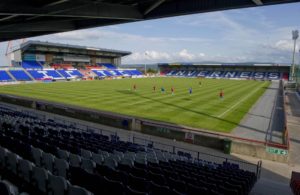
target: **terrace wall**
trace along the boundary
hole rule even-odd
[[[263,144],[261,144],[253,142],[247,142],[235,140],[232,143],[231,151],[234,153],[241,154],[249,156],[257,157],[258,158],[270,160],[278,162],[287,163],[289,160],[289,155],[281,155],[269,153],[270,152],[266,151],[266,146]]]
[[[0,101],[26,107],[32,108],[38,110],[52,113],[57,114],[88,121],[119,128],[130,130],[132,125],[132,118],[115,114],[113,113],[97,111],[97,110],[86,109],[81,107],[72,106],[68,106],[63,104],[56,103],[44,101],[35,100],[35,99],[19,97],[15,96],[7,95],[0,95]]]

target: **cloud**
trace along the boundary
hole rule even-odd
[[[117,39],[127,40],[139,42],[141,41],[160,42],[207,42],[211,40],[203,38],[195,37],[172,37],[156,36],[158,37],[145,36],[133,34],[117,32],[110,30],[92,29],[94,30],[82,30],[59,33],[52,35],[53,39],[57,39],[67,41],[65,40],[78,41],[94,40],[96,41],[102,39],[106,39],[110,38]]]
[[[285,47],[280,47],[281,41],[277,45],[280,49],[274,47],[274,49],[258,50],[248,50],[239,55],[227,55],[218,53],[208,54],[203,53],[191,52],[186,49],[181,50],[176,52],[172,52],[158,51],[154,50],[142,52],[133,52],[133,54],[124,58],[123,61],[124,64],[132,64],[157,63],[188,62],[208,62],[206,61],[215,62],[231,63],[248,62],[270,62],[283,63],[287,63],[291,61],[291,51],[285,51],[279,50]],[[298,57],[296,55],[296,62]]]
[[[213,13],[209,13],[201,15],[195,15],[195,17],[192,21],[186,18],[180,20],[179,18],[178,23],[185,26],[202,27],[207,27],[207,24],[211,24],[208,26],[212,26],[218,29],[225,31],[229,30],[234,31],[241,31],[243,32],[248,30],[243,24],[237,21],[236,22],[236,18],[233,18],[228,14],[221,12],[211,12]]]
[[[165,52],[153,51],[146,51],[142,53],[140,52],[136,52],[132,54],[129,58],[134,61],[166,61],[171,60],[171,55]]]
[[[294,42],[291,40],[278,40],[278,41],[271,45],[263,45],[267,48],[269,48],[275,50],[290,52],[292,52],[294,48]],[[297,44],[296,46],[296,51],[300,50],[299,49],[299,47]]]
[[[218,12],[214,12],[185,16],[125,24],[115,26],[89,29],[56,34],[42,37],[43,40],[79,45],[131,51],[134,53],[123,60],[124,63],[148,63],[171,62],[193,62],[210,61],[233,62],[245,62],[249,61],[274,62],[278,63],[291,61],[293,47],[293,43],[291,39],[291,31],[295,29],[299,29],[298,21],[299,13],[294,4],[293,7],[281,6],[276,7],[274,6]],[[277,9],[283,9],[279,13]],[[297,45],[297,52],[300,47]],[[289,10],[287,15],[285,10]],[[295,56],[299,59],[299,54]],[[144,55],[146,51],[148,55]]]
[[[144,62],[150,63],[169,62],[186,62],[201,61],[205,60],[205,56],[207,56],[203,53],[194,53],[190,52],[186,49],[183,49],[180,51],[172,53],[168,52],[154,51],[154,50],[142,52],[135,52],[131,55],[127,57],[124,58],[124,62],[127,63],[146,63]]]
[[[62,40],[66,40],[79,41],[90,39],[99,39],[99,37],[100,35],[94,31],[91,31],[85,30],[83,31],[73,31],[61,33],[56,34],[52,35],[54,39]]]
[[[185,49],[183,49],[183,50],[178,53],[180,54],[178,54],[180,58],[190,61],[193,61],[195,59],[195,55],[191,53],[190,53]]]
[[[177,56],[178,60],[184,61],[188,61],[203,60],[205,56],[205,54],[203,53],[192,53],[187,50],[188,49],[184,49],[182,50],[176,54],[175,55],[175,59]]]

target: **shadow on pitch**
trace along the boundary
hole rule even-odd
[[[135,91],[133,91],[129,89],[127,90],[116,90],[116,92],[124,94],[128,94],[128,95],[132,94],[136,94]]]
[[[241,127],[251,130],[261,133],[266,134],[266,132],[255,128],[243,125],[240,124],[229,120],[224,119],[210,115],[206,113],[190,109],[180,106],[177,105],[172,103],[162,101],[158,99],[156,99],[149,97],[144,96],[138,93],[131,93],[142,98],[147,99],[154,102],[159,102],[159,103],[167,105],[173,107],[183,110],[187,111],[192,112],[199,115],[208,117],[212,118],[216,120],[218,120]],[[191,98],[187,98],[185,99],[189,99]]]
[[[193,99],[189,98],[182,98],[182,100],[191,101]]]
[[[271,133],[255,128],[244,125],[228,120],[224,119],[214,116],[210,115],[206,113],[190,109],[189,109],[185,107],[179,106],[175,104],[167,102],[162,101],[158,99],[155,99],[150,97],[144,96],[131,90],[115,90],[120,93],[133,95],[137,96],[141,98],[147,99],[154,102],[158,102],[166,105],[194,113],[200,115],[212,118],[216,120],[218,120],[231,124],[235,125],[239,127],[246,128],[246,129],[260,133],[264,135],[264,137],[261,141],[267,140],[266,139],[268,136],[270,140],[271,141],[276,138],[282,139],[282,136]],[[182,100],[189,101],[193,100],[190,98],[182,98]],[[180,127],[179,125],[178,127]]]

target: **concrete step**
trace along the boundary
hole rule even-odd
[[[6,73],[15,81],[17,81],[15,77],[7,70],[6,69]]]
[[[35,80],[33,76],[30,76],[32,75],[28,72],[27,71],[25,68],[24,71],[33,81]]]
[[[250,195],[271,195],[293,195],[289,185],[285,183],[277,182],[264,178],[262,178],[257,181],[257,182],[250,193]]]

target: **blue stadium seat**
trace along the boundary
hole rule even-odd
[[[99,77],[105,77],[106,76],[103,72],[102,70],[91,70]]]
[[[199,71],[193,70],[195,71],[179,70],[170,70],[165,72],[164,72],[166,76],[187,77],[196,77],[217,78],[230,78],[251,79],[259,79],[278,80],[283,78],[283,73],[277,72],[262,72],[242,71],[217,71],[205,70]],[[127,70],[124,74],[132,74],[133,71],[128,72]]]
[[[132,70],[132,72],[133,74],[138,76],[143,75],[139,70]]]
[[[77,78],[82,78],[83,76],[79,71],[74,69],[75,70],[57,70],[61,75],[68,79]]]
[[[103,70],[103,73],[107,76],[109,77],[114,76],[111,72],[107,70]]]
[[[124,76],[132,76],[132,75],[131,71],[127,70],[122,70],[123,77]]]
[[[66,79],[60,75],[56,70],[47,70],[47,75],[53,78],[54,79]]]
[[[5,70],[0,70],[0,82],[3,81],[13,81],[13,80]]]
[[[53,194],[54,192],[66,194],[86,193],[84,188],[95,194],[120,194],[124,193],[131,194],[235,194],[244,195],[250,192],[257,179],[255,173],[240,169],[239,165],[231,162],[217,163],[199,159],[195,161],[187,151],[179,151],[175,154],[153,148],[145,150],[145,146],[123,141],[117,135],[107,136],[96,133],[82,131],[71,125],[63,124],[52,120],[42,121],[22,112],[4,109],[0,107],[0,117],[1,127],[6,129],[0,135],[0,174],[6,178],[10,178],[24,189],[28,189],[33,194]],[[81,186],[77,189],[72,189],[67,179],[74,185]],[[21,122],[23,126],[15,127],[17,122]],[[163,159],[161,155],[168,160],[162,161],[157,159]],[[29,149],[30,147],[32,155],[27,154]],[[148,161],[157,158],[156,162]],[[25,152],[23,152],[23,148],[28,148]],[[95,154],[95,150],[100,152]]]
[[[57,80],[61,79],[65,79],[66,78],[62,76],[55,70],[28,70],[28,73],[36,80],[50,80],[54,79]]]
[[[97,65],[103,66],[107,68],[108,69],[116,69],[116,66],[112,65],[114,64],[108,63],[97,63]]]
[[[25,69],[39,69],[41,70],[43,68],[39,62],[35,61],[23,61],[22,63],[22,67]]]
[[[51,79],[49,77],[39,71],[35,70],[27,70],[28,73],[36,80],[43,80],[49,78],[47,79]]]
[[[29,81],[33,80],[23,71],[25,70],[10,70],[9,72],[13,75],[16,80],[21,81]]]
[[[113,76],[122,76],[122,74],[117,70],[113,70],[109,71]]]

